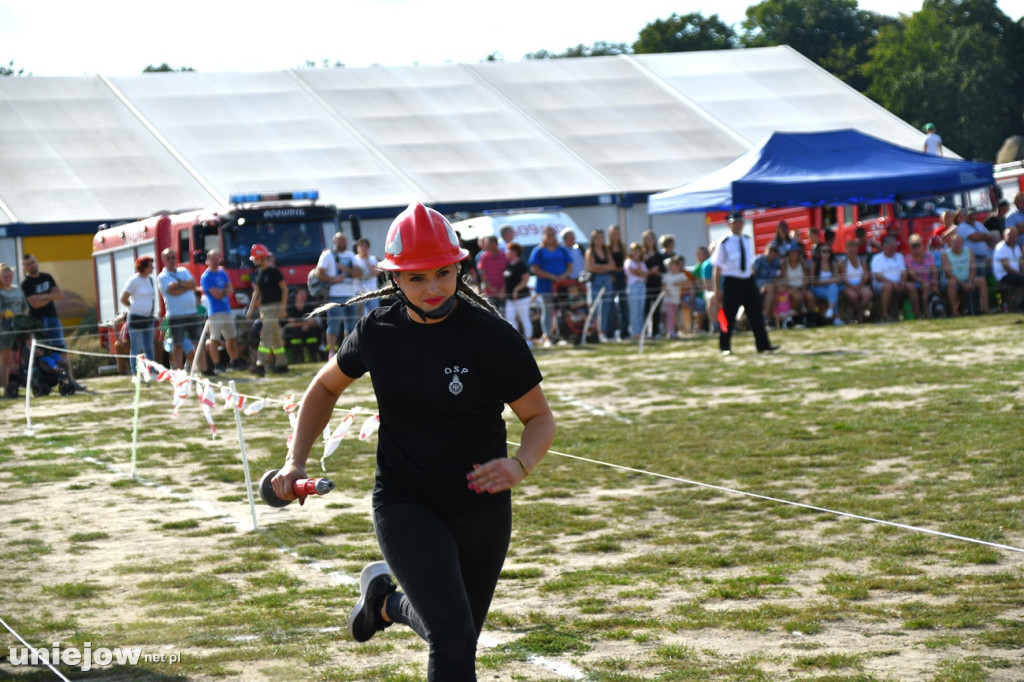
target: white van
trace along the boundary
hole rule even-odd
[[[587,237],[568,214],[557,209],[527,209],[522,211],[489,211],[478,217],[455,222],[451,225],[474,254],[479,250],[479,238],[489,235],[500,237],[501,228],[506,225],[512,226],[516,235],[514,240],[522,247],[524,260],[528,260],[530,252],[541,242],[542,229],[550,224],[559,235],[564,228],[571,227],[581,248],[585,249],[589,241]]]

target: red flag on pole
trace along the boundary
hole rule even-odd
[[[729,332],[728,325],[728,320],[724,312],[724,308],[719,308],[717,316],[717,320],[721,328],[722,332],[727,333]]]

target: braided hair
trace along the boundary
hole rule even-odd
[[[474,291],[465,260],[460,265],[456,295],[481,308],[499,317],[504,318],[488,299]],[[385,284],[377,289],[359,294],[351,298],[345,304],[329,303],[319,306],[306,316],[311,317],[325,311],[330,308],[341,305],[350,305],[372,299],[399,295],[400,291],[391,273],[387,271]]]

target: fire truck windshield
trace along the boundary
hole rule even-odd
[[[233,227],[224,234],[226,261],[227,268],[250,267],[249,255],[253,244],[264,244],[274,255],[277,267],[316,263],[320,255],[325,248],[324,233],[326,229],[333,233],[336,227],[333,221],[312,220],[301,222],[258,222],[248,221],[244,224]]]

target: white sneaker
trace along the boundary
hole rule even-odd
[[[834,313],[833,309],[829,308],[826,312],[825,314],[825,318],[831,321],[834,317]]]
[[[834,322],[834,326],[843,326],[845,323],[842,319],[838,318],[835,318]]]

